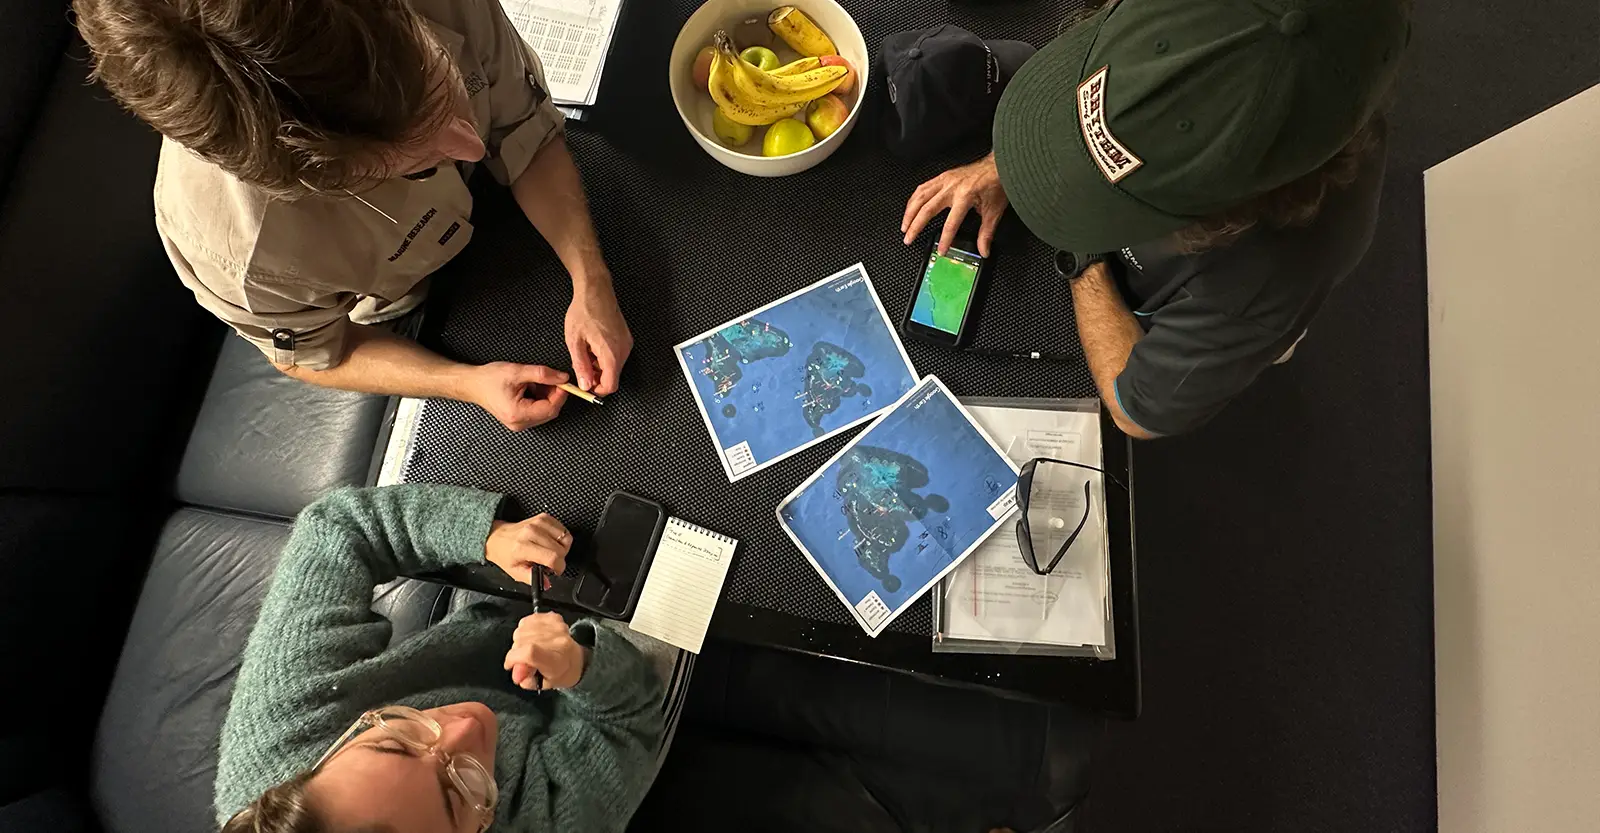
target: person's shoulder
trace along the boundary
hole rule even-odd
[[[420,16],[436,25],[470,38],[476,30],[490,23],[502,13],[497,0],[413,0],[412,6]]]
[[[272,200],[268,195],[169,139],[164,139],[159,156],[153,199],[158,231],[191,261],[205,261],[231,274],[241,276],[248,272],[250,255],[259,239],[263,218]]]
[[[1375,231],[1385,167],[1384,148],[1380,141],[1362,162],[1359,174],[1348,186],[1330,188],[1315,218],[1307,224],[1277,228],[1261,227],[1250,230],[1232,243],[1198,255],[1206,262],[1201,278],[1191,284],[1192,290],[1230,300],[1241,315],[1245,307],[1262,305],[1264,298],[1274,298],[1290,309],[1308,297],[1319,295],[1351,273],[1367,252]]]
[[[218,280],[250,284],[314,285],[318,274],[348,274],[350,269],[370,259],[369,244],[351,216],[358,204],[314,198],[290,201],[278,198],[236,177],[169,140],[164,140],[158,165],[154,196],[157,231],[181,254],[197,277],[209,285]]]

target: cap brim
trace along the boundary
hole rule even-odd
[[[1021,67],[1039,51],[1031,44],[1026,42],[1013,40],[986,40],[985,44],[998,61],[1001,73],[1006,78],[1014,77],[1021,69]]]
[[[1009,82],[996,111],[993,144],[997,167],[1011,205],[1034,234],[1054,247],[1080,253],[1107,252],[1160,237],[1191,223],[1195,218],[1170,215],[1140,201],[1106,179],[1088,153],[1077,115],[1077,88],[1084,74],[1086,59],[1109,8],[1062,35],[1032,57]]]

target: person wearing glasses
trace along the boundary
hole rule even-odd
[[[568,626],[553,612],[517,619],[493,601],[465,607],[417,635],[391,645],[391,625],[371,611],[373,588],[397,576],[489,561],[520,582],[531,582],[537,569],[563,570],[572,535],[547,514],[514,524],[495,519],[502,496],[450,486],[404,485],[337,491],[309,506],[297,519],[247,644],[221,735],[214,804],[224,833],[321,833],[325,831],[389,831],[393,833],[480,833],[485,830],[593,833],[623,830],[652,780],[664,732],[662,689],[657,673],[627,638],[588,620]]]
[[[991,84],[992,153],[924,182],[907,201],[900,230],[909,245],[938,214],[949,210],[939,247],[946,250],[970,210],[982,217],[978,246],[984,256],[1009,205],[1036,236],[1058,249],[1057,270],[1066,280],[1080,341],[1101,400],[1125,434],[1146,438],[1190,432],[1217,414],[1271,365],[1287,361],[1331,292],[1359,264],[1375,233],[1384,172],[1385,126],[1381,111],[1409,38],[1409,0],[1321,0],[1243,3],[1178,0],[1102,0],[1100,11],[1055,39],[1010,76],[1003,93]],[[964,101],[900,103],[944,124],[985,111]],[[923,62],[951,54],[923,49]]]
[[[224,321],[286,375],[312,384],[377,394],[449,398],[479,404],[512,431],[553,420],[565,403],[567,374],[540,366],[500,362],[472,366],[446,359],[377,325],[401,317],[423,302],[429,276],[461,251],[474,236],[467,178],[478,164],[505,186],[572,276],[564,327],[576,384],[601,396],[614,392],[634,341],[619,306],[541,62],[516,33],[497,0],[420,0],[352,3],[339,0],[74,0],[77,24],[93,54],[94,74],[121,103],[164,135],[154,190],[156,228],[179,277],[204,308]],[[565,287],[541,288],[554,305],[566,301]]]

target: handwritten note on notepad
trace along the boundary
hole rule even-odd
[[[672,517],[666,525],[643,588],[631,624],[632,629],[696,654],[700,651],[737,545],[736,540]]]

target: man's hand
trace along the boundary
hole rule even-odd
[[[919,186],[908,201],[901,225],[905,244],[909,245],[939,212],[949,210],[938,245],[939,254],[944,254],[951,245],[969,209],[976,209],[982,219],[977,241],[980,255],[988,258],[995,231],[1009,204],[998,174],[993,153],[976,162],[947,171]]]
[[[633,338],[608,281],[587,283],[576,291],[565,320],[565,335],[579,387],[601,396],[614,394],[620,386],[620,373],[632,350]]]
[[[547,367],[506,362],[496,362],[471,369],[464,399],[482,407],[512,431],[519,431],[548,422],[557,416],[568,397],[567,392],[553,386],[568,381],[568,375]]]
[[[546,513],[517,523],[495,520],[485,545],[485,557],[516,581],[531,585],[535,579],[535,567],[542,565],[558,575],[564,572],[572,541],[572,535],[562,523]]]
[[[506,655],[503,667],[511,672],[513,683],[526,690],[535,690],[534,673],[539,672],[543,678],[543,688],[570,688],[578,684],[581,679],[589,657],[589,650],[576,643],[560,615],[555,613],[537,613],[523,618],[514,632],[513,645]]]

